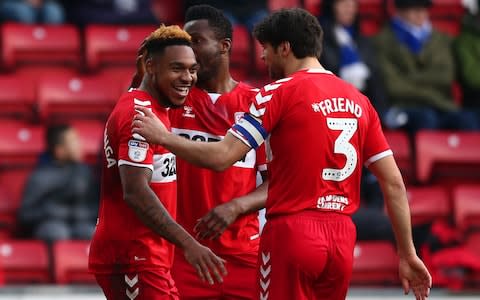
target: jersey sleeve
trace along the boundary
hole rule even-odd
[[[259,148],[275,127],[282,116],[284,110],[280,87],[284,83],[292,78],[285,78],[265,86],[256,94],[255,99],[250,106],[248,113],[228,131],[248,146],[255,149]]]
[[[124,117],[122,117],[118,125],[118,133],[119,149],[118,166],[125,165],[147,168],[151,169],[153,172],[153,155],[154,151],[153,146],[148,143],[140,134],[132,134],[131,129],[131,125],[133,118],[136,113],[132,106],[131,110],[126,112]]]
[[[367,167],[371,164],[380,159],[393,154],[387,142],[381,127],[381,123],[377,113],[373,107],[374,106],[369,105],[368,109],[369,117],[369,125],[364,146],[364,151],[363,156],[365,159],[364,165]]]

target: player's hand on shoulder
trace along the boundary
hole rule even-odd
[[[399,263],[399,273],[401,282],[404,289],[405,294],[408,294],[410,290],[412,290],[417,300],[426,299],[429,295],[432,284],[432,278],[428,270],[424,264],[417,255],[412,256],[403,258],[401,256]]]
[[[217,206],[210,211],[204,216],[198,220],[196,225],[193,230],[196,235],[197,239],[205,239],[209,238],[212,240],[218,238],[225,230],[229,226],[236,220],[239,215],[239,211],[234,201],[230,201]]]
[[[165,126],[159,118],[148,108],[141,106],[135,106],[135,109],[137,112],[132,122],[132,132],[140,135],[146,139],[150,143],[158,144],[163,145],[163,139],[169,132]]]
[[[209,248],[202,245],[198,242],[192,238],[183,249],[186,260],[194,267],[198,275],[202,281],[206,281],[210,284],[214,284],[214,279],[219,283],[223,282],[223,277],[227,275],[227,271],[225,267],[225,260],[219,257],[212,252]]]

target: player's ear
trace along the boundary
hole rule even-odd
[[[229,38],[225,38],[221,40],[221,49],[220,51],[222,54],[229,53],[231,49],[232,45],[232,40]]]
[[[287,41],[284,41],[279,44],[280,53],[283,56],[288,56],[292,49],[291,48],[291,44]]]
[[[154,73],[154,62],[152,57],[150,56],[148,56],[145,61],[145,70],[147,74],[150,74]]]

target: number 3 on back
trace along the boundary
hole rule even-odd
[[[358,120],[354,118],[327,118],[327,125],[330,130],[340,130],[342,131],[335,141],[334,149],[334,153],[338,154],[342,154],[346,156],[346,165],[341,169],[327,168],[323,169],[322,178],[325,180],[338,181],[342,181],[349,177],[354,171],[357,165],[357,161],[358,161],[356,149],[350,142],[350,140],[357,130],[358,126]]]

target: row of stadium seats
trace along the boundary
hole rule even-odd
[[[4,283],[9,284],[48,283],[54,282],[59,284],[76,283],[95,283],[93,275],[88,273],[88,261],[89,241],[59,241],[54,243],[52,247],[52,253],[50,256],[48,247],[44,242],[36,240],[14,240],[0,242],[0,274],[3,270]]]
[[[139,26],[89,25],[82,32],[73,25],[45,26],[10,23],[1,25],[0,32],[2,51],[0,66],[7,72],[30,68],[41,65],[69,67],[74,70],[91,73],[100,72],[107,67],[120,67],[120,71],[129,70],[130,74],[134,69],[136,53],[142,41],[154,30],[156,26]],[[234,46],[232,50],[231,59],[232,66],[243,81],[250,70],[246,67],[251,65],[253,59],[250,33],[243,25],[236,25],[233,29]],[[39,74],[34,67],[29,73]],[[116,70],[107,73],[113,74]]]
[[[88,261],[89,241],[58,241],[53,244],[50,256],[48,247],[44,242],[36,240],[10,240],[0,242],[0,273],[4,273],[4,283],[9,284],[44,283],[71,284],[79,283],[86,284],[94,283],[94,277],[87,272]],[[398,284],[398,260],[393,244],[386,242],[358,242],[355,248],[354,255],[354,270],[352,284]],[[51,256],[53,261],[49,260]]]
[[[88,261],[89,241],[58,241],[53,244],[50,255],[49,250],[44,242],[36,240],[11,240],[0,242],[0,274],[3,273],[4,283],[9,284],[44,283],[71,284],[91,284],[95,282],[93,275],[88,273]],[[395,248],[390,242],[372,241],[357,242],[354,251],[354,259],[352,281],[352,285],[399,285],[398,272],[398,259]],[[480,234],[474,234],[468,239],[465,246],[477,254],[480,250]],[[472,272],[466,279],[478,282],[480,272]]]

